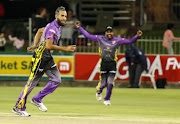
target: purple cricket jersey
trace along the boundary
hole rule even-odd
[[[47,24],[41,37],[39,44],[40,44],[45,40],[49,39],[53,40],[53,45],[58,45],[58,42],[60,38],[61,30],[61,29],[58,24],[56,20],[52,21],[52,22]],[[42,56],[44,59],[44,57],[47,58],[51,57],[52,55],[51,53],[54,51],[50,50],[49,50],[45,48],[45,49]]]
[[[106,36],[94,35],[90,34],[86,31],[80,26],[78,28],[81,33],[87,38],[94,41],[99,42],[100,50],[101,59],[105,61],[117,61],[117,52],[118,48],[120,45],[132,43],[137,41],[138,37],[138,35],[135,35],[133,38],[129,39],[122,38],[118,37],[113,37],[112,40],[107,40]]]

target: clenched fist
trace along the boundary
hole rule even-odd
[[[74,24],[77,28],[81,25],[80,21],[76,21]]]
[[[140,29],[139,31],[138,29],[137,34],[140,38],[141,37],[143,33]]]
[[[37,47],[35,46],[30,46],[32,47],[28,47],[27,50],[27,51],[31,52]]]
[[[70,52],[74,52],[76,48],[76,45],[70,45],[68,46],[67,46],[65,51]]]

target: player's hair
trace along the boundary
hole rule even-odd
[[[65,11],[66,11],[65,8],[66,7],[61,6],[57,8],[55,12],[55,15],[59,13],[59,11],[62,11],[60,10]]]

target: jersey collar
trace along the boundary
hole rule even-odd
[[[54,25],[58,28],[60,28],[55,18],[54,23]]]

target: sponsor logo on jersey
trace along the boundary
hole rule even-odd
[[[142,55],[142,52],[140,51],[138,51],[139,55]]]
[[[116,41],[114,40],[112,40],[112,44],[115,44]]]

